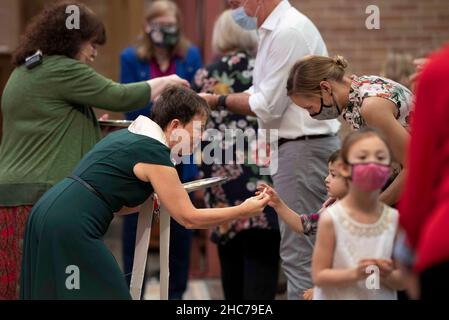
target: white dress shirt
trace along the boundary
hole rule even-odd
[[[307,111],[295,105],[287,95],[286,85],[290,70],[297,60],[308,55],[328,55],[326,46],[317,28],[308,18],[297,10],[287,1],[281,1],[259,29],[259,43],[253,78],[253,86],[246,92],[250,94],[249,102],[251,110],[257,115],[260,129],[278,129],[279,138],[291,139],[307,135],[333,134],[337,132],[340,125],[338,120],[331,120],[321,121],[312,119]]]

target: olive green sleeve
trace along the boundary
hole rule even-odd
[[[56,77],[58,81],[54,83],[63,99],[72,104],[80,104],[112,111],[124,112],[139,109],[145,107],[150,102],[151,96],[151,89],[147,82],[141,82],[126,84],[120,84],[104,77],[88,66],[75,60],[66,59],[64,69],[60,69]]]

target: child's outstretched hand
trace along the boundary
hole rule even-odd
[[[268,195],[270,199],[268,203],[269,206],[275,208],[279,207],[282,203],[282,201],[274,189],[270,186],[266,184],[262,183],[257,187],[258,191],[257,190],[256,195],[264,194]]]
[[[251,217],[262,213],[265,207],[268,203],[270,201],[270,197],[266,194],[259,194],[259,195],[249,198],[246,200],[240,205],[245,213],[245,216]]]

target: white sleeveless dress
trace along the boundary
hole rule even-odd
[[[394,241],[398,225],[398,211],[385,205],[382,215],[376,223],[370,224],[363,224],[356,221],[349,216],[341,204],[338,202],[326,210],[333,221],[336,239],[332,269],[355,268],[360,260],[372,258],[375,259],[392,259],[392,254]],[[377,289],[373,289],[373,280],[369,283],[364,279],[350,286],[328,287],[320,287],[316,286],[314,289],[314,300],[397,300],[397,292],[381,284]]]

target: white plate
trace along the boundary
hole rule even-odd
[[[190,192],[202,189],[204,189],[216,186],[227,182],[228,178],[229,177],[211,177],[213,178],[208,178],[185,183],[183,185],[187,192]]]

